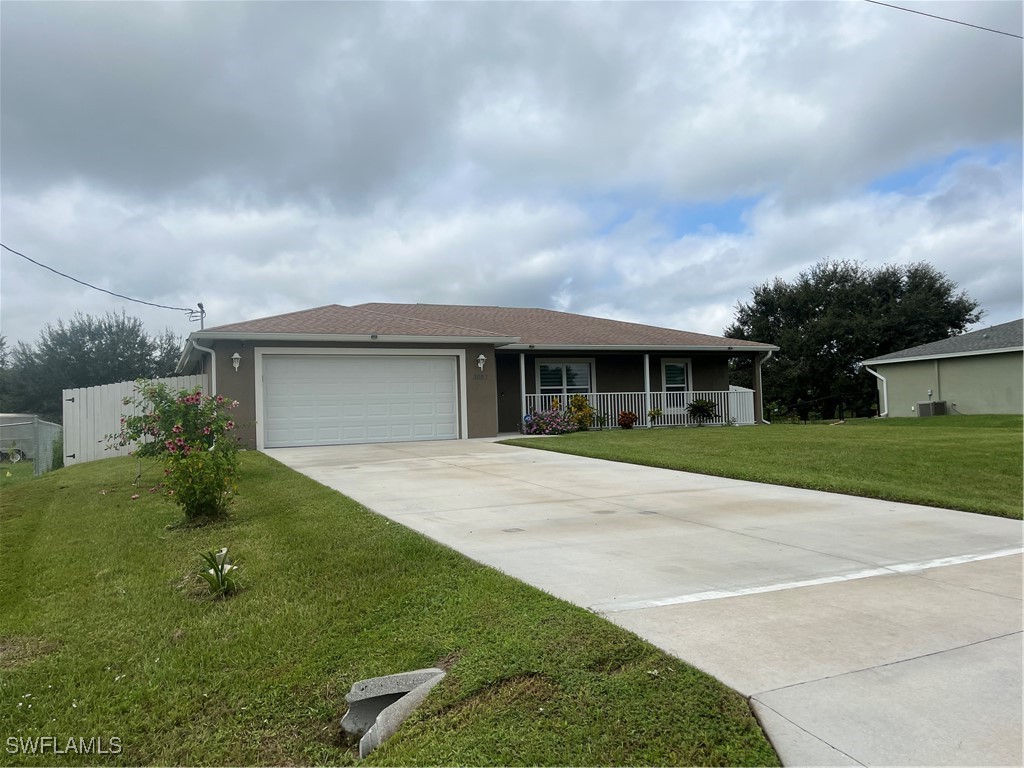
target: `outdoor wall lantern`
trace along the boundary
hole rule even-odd
[[[241,356],[237,351],[230,357],[235,372],[238,372],[241,360]]]
[[[487,359],[484,354],[480,354],[477,359],[477,363],[480,370],[483,371],[484,369],[485,363]]]

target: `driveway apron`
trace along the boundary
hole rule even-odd
[[[487,440],[453,441],[266,450],[268,455],[393,520],[551,594],[597,612],[666,651],[711,674],[746,695],[785,765],[1022,765],[1022,523],[975,514],[706,476],[501,445]]]

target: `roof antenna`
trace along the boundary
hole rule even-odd
[[[189,310],[189,318],[190,322],[200,322],[200,331],[204,330],[204,321],[206,314],[203,303],[201,302],[197,302],[198,310]]]

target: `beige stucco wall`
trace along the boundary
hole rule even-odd
[[[401,344],[320,343],[254,342],[223,341],[208,345],[216,351],[217,363],[217,393],[227,398],[238,400],[240,405],[234,414],[239,425],[238,436],[246,447],[255,449],[257,429],[255,366],[255,347],[295,348],[394,349],[415,349],[417,345]],[[458,371],[458,386],[466,389],[468,430],[465,435],[471,438],[494,436],[497,432],[496,372],[494,349],[489,345],[427,344],[421,348],[440,349],[451,349],[454,353],[464,349],[467,371]],[[241,357],[239,371],[235,373],[230,357],[237,352]],[[477,358],[481,353],[488,357],[483,372],[477,366]]]
[[[872,367],[888,381],[888,416],[915,416],[917,403],[929,400],[928,389],[932,390],[931,400],[944,400],[958,412],[965,414],[1021,414],[1024,410],[1024,355],[1021,351],[899,363],[880,364]]]

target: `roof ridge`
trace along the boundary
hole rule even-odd
[[[206,331],[212,331],[244,323],[248,323],[257,321],[270,320],[290,316],[304,314],[332,307],[351,308],[336,303],[332,303],[306,309],[280,313],[264,317],[256,318],[249,320],[242,320],[202,329]]]
[[[383,312],[375,310],[363,309],[365,305],[351,306],[346,308],[370,314],[398,318],[409,321],[414,321],[420,323],[424,323],[440,327],[456,328],[473,332],[490,334],[496,336],[509,336],[509,334],[496,331],[492,329],[473,328],[452,323],[440,322],[407,316],[389,312]],[[434,306],[458,306],[456,305],[431,305]]]
[[[336,303],[331,303],[303,310],[299,310],[225,324],[204,329],[205,332],[224,331],[229,330],[236,326],[267,321],[271,321],[302,316],[307,316],[321,310],[339,309],[377,317],[397,319],[445,330],[458,330],[467,331],[473,334],[482,334],[509,337],[509,335],[486,329],[477,329],[457,324],[404,316],[396,314],[371,310],[358,306],[343,305]]]
[[[492,309],[514,311],[520,311],[524,310],[545,312],[594,321],[627,325],[643,328],[684,333],[705,338],[738,343],[739,345],[758,344],[758,342],[679,329],[626,320],[621,320],[541,307],[510,307],[498,305],[476,305],[424,303],[371,302],[370,304],[389,306],[420,306],[442,308],[467,309]],[[414,320],[420,319],[396,314],[394,316]],[[473,329],[480,331],[485,329]]]

